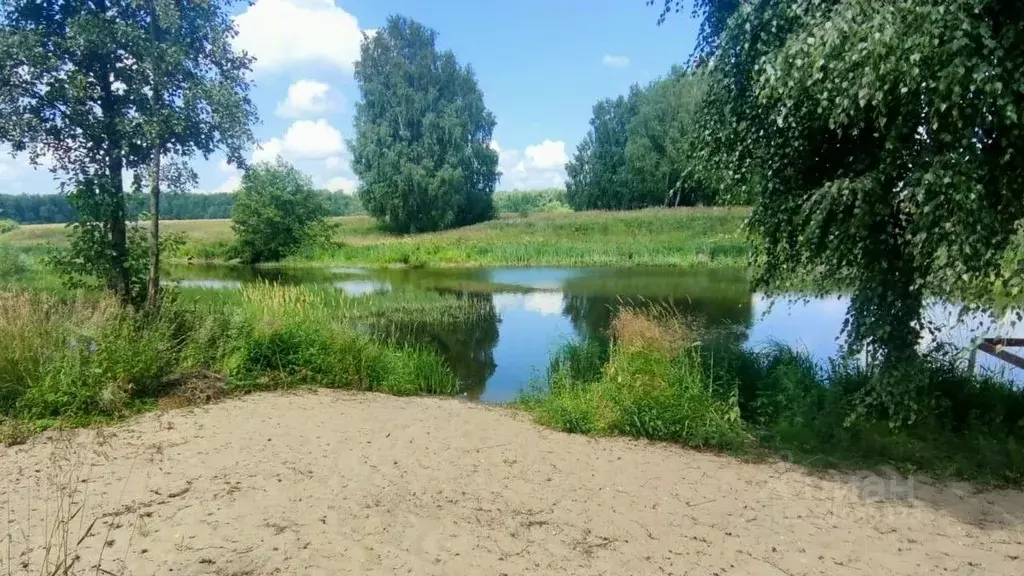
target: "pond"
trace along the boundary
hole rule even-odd
[[[487,311],[471,326],[460,328],[459,333],[422,335],[421,343],[436,348],[466,385],[468,398],[488,402],[506,402],[515,398],[520,389],[543,377],[553,353],[567,341],[605,334],[617,310],[624,306],[665,306],[732,334],[752,348],[778,342],[804,350],[823,366],[840,351],[839,339],[848,302],[844,296],[805,299],[796,295],[772,300],[750,291],[746,274],[741,270],[633,268],[488,268],[364,269],[360,268],[268,269],[205,265],[171,267],[170,275],[178,285],[204,289],[236,289],[244,283],[258,281],[329,286],[353,297],[396,289],[434,291],[477,300]],[[978,313],[961,319],[957,305],[933,301],[926,314],[940,329],[923,340],[922,347],[938,340],[962,349],[982,336],[1024,337],[1024,329],[1008,319],[997,323]],[[1024,372],[987,355],[978,354],[977,369],[998,372],[1018,382],[1024,382]]]

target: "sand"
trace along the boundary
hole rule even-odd
[[[256,395],[204,407],[153,413],[112,428],[45,434],[17,447],[0,448],[0,516],[11,537],[0,545],[0,574],[39,574],[42,566],[61,558],[75,559],[76,574],[606,574],[610,575],[683,574],[751,575],[802,574],[1024,574],[1024,494],[1018,491],[980,491],[966,484],[944,484],[882,472],[812,474],[789,464],[744,463],[733,458],[640,441],[572,436],[538,427],[516,412],[448,399],[406,398],[323,391]],[[54,521],[71,511],[71,522]]]

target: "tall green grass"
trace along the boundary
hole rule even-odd
[[[566,266],[665,266],[738,267],[747,264],[748,246],[740,227],[750,211],[743,208],[681,208],[677,209],[652,209],[623,212],[532,212],[525,216],[507,215],[492,221],[444,232],[402,236],[391,235],[381,232],[372,218],[356,216],[331,219],[336,228],[331,243],[308,247],[285,264],[346,264],[376,266],[402,265],[407,266],[559,265]],[[168,257],[172,259],[226,261],[233,259],[233,234],[228,220],[169,221],[161,225],[166,233],[182,233],[186,240]],[[65,225],[31,225],[5,235],[1,241],[21,246],[58,245],[68,242]]]
[[[619,315],[613,324],[611,342],[604,365],[598,368],[605,353],[600,344],[586,343],[572,345],[555,358],[547,388],[528,392],[519,403],[533,413],[539,422],[569,432],[604,435],[626,435],[658,440],[668,440],[699,448],[739,448],[748,444],[751,438],[742,424],[736,396],[721,393],[707,377],[699,350],[679,321],[665,318],[654,319],[627,309]]]
[[[340,298],[333,306],[325,303],[326,294],[312,289],[257,285],[242,289],[231,303],[180,295],[167,301],[158,314],[134,312],[105,297],[21,291],[0,292],[0,419],[33,421],[41,425],[59,418],[73,423],[118,417],[152,406],[193,374],[219,374],[226,381],[228,393],[311,385],[399,394],[456,394],[461,385],[441,357],[431,351],[374,338],[364,321],[383,313],[381,304],[352,305]],[[436,301],[431,304],[435,310],[450,306],[450,301]],[[429,306],[421,301],[420,311]]]
[[[907,371],[922,381],[920,403],[928,407],[928,416],[902,428],[891,428],[887,413],[859,413],[859,395],[875,375],[854,363],[837,361],[823,368],[806,355],[779,344],[752,351],[739,346],[734,338],[723,338],[664,316],[625,309],[613,323],[608,345],[597,339],[570,344],[554,358],[546,383],[524,394],[519,402],[538,422],[564,431],[600,435],[627,435],[748,454],[771,453],[805,465],[820,467],[863,467],[892,466],[905,472],[923,472],[934,476],[1019,485],[1024,483],[1024,391],[1007,382],[972,374],[950,359],[929,356]]]
[[[523,217],[504,218],[455,230],[411,236],[377,237],[368,242],[354,242],[336,238],[336,246],[315,255],[316,261],[368,265],[448,266],[499,265],[521,266],[540,265],[563,266],[699,266],[734,267],[747,265],[748,247],[740,228],[748,213],[746,209],[653,209],[629,212],[538,213]]]

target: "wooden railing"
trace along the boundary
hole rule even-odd
[[[1024,357],[1006,351],[1005,348],[1020,348],[1024,347],[1024,338],[985,338],[980,342],[976,348],[971,351],[968,364],[970,372],[974,371],[977,352],[981,351],[1000,359],[1018,368],[1024,369]]]

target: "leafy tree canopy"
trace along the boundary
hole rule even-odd
[[[1024,5],[1014,0],[759,0],[742,2],[715,39],[717,54],[703,115],[703,169],[723,190],[741,189],[756,201],[750,225],[756,244],[757,284],[771,291],[798,277],[815,277],[823,290],[838,284],[853,290],[846,330],[850,351],[863,350],[885,376],[867,391],[868,404],[884,405],[897,419],[910,418],[923,408],[914,393],[915,379],[897,369],[912,364],[925,326],[921,314],[926,294],[973,296],[977,302],[997,291],[1019,296],[1024,284],[1019,266],[1006,266],[1007,252],[1024,216],[1020,183],[1024,177]]]
[[[81,233],[85,248],[106,256],[96,261],[96,274],[106,279],[108,286],[125,298],[134,291],[130,285],[123,173],[149,170],[152,160],[166,154],[182,158],[223,149],[231,160],[238,161],[251,138],[249,127],[256,113],[248,98],[250,57],[235,52],[230,44],[235,32],[228,9],[232,0],[10,0],[0,8],[0,68],[11,73],[0,75],[0,141],[8,142],[15,152],[26,152],[33,161],[45,160],[63,180],[79,216],[75,234]]]
[[[240,189],[237,193],[232,217],[238,255],[245,263],[255,263],[277,261],[295,253],[304,245],[322,238],[328,231],[326,220],[327,205],[316,192],[310,178],[279,158],[275,163],[259,163],[252,166],[243,175]]]
[[[628,95],[599,101],[594,107],[590,130],[567,165],[567,200],[574,209],[634,209],[660,205],[674,206],[713,202],[694,168],[695,144],[697,132],[696,114],[704,93],[706,82],[704,75],[676,68],[665,78],[655,81],[645,88],[632,86]]]
[[[356,63],[355,76],[363,98],[356,106],[353,169],[362,182],[358,193],[365,208],[389,230],[402,233],[430,231],[467,225],[493,217],[493,193],[499,174],[497,153],[489,146],[496,119],[485,106],[471,66],[460,66],[452,52],[436,50],[436,32],[408,18],[392,15],[384,27],[362,41],[360,61]]]

